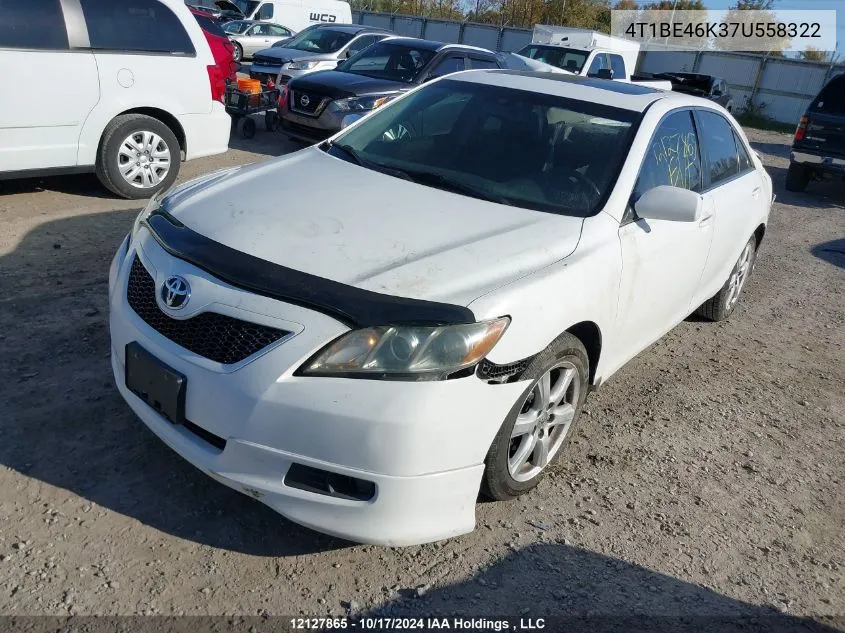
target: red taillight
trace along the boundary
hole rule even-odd
[[[224,98],[226,87],[225,77],[223,77],[219,68],[215,65],[209,65],[207,67],[212,100],[224,103]]]
[[[809,120],[807,116],[803,116],[800,120],[794,136],[794,141],[801,141],[805,138],[806,130]]]

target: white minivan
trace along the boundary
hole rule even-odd
[[[5,7],[0,25],[0,75],[6,79],[11,94],[0,100],[0,179],[53,173],[94,171],[105,187],[125,198],[144,198],[170,186],[177,176],[182,161],[227,151],[231,122],[223,103],[225,85],[202,29],[181,0],[28,0]]]
[[[226,5],[234,5],[243,14],[246,19],[276,23],[297,31],[317,23],[330,23],[347,24],[352,22],[351,8],[348,2],[339,0],[216,0],[213,4],[222,9]]]

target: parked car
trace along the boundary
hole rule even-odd
[[[225,83],[202,29],[182,0],[134,0],[129,4],[110,0],[57,0],[53,2],[19,2],[5,8],[0,25],[0,75],[15,78],[15,91],[32,99],[0,99],[0,178],[17,177],[33,174],[94,171],[102,183],[115,194],[128,198],[144,198],[170,186],[176,178],[182,161],[227,151],[231,122],[223,104]],[[66,78],[54,97],[44,97],[44,77]]]
[[[386,103],[423,82],[458,71],[474,68],[503,68],[495,53],[484,49],[413,38],[388,38],[367,48],[353,57],[339,64],[336,69],[312,73],[292,80],[282,88],[280,112],[282,128],[292,138],[306,142],[323,140],[334,134],[352,120]]]
[[[238,64],[234,58],[235,47],[218,23],[203,12],[191,9],[192,13],[202,29],[215,60],[219,76],[224,81],[236,81]],[[219,85],[220,78],[214,81]]]
[[[275,160],[204,176],[147,205],[115,255],[109,275],[111,358],[117,388],[142,421],[179,454],[218,481],[260,500],[295,522],[351,540],[403,546],[442,539],[473,530],[477,495],[509,500],[533,488],[566,445],[588,392],[694,311],[715,321],[733,313],[752,270],[770,212],[772,182],[737,123],[715,104],[686,95],[593,79],[490,70],[460,73],[425,83],[349,126],[330,140]]]
[[[284,85],[292,78],[320,70],[334,69],[338,63],[352,56],[378,41],[393,34],[388,31],[362,25],[321,25],[306,29],[295,36],[284,46],[269,48],[255,53],[249,76],[264,81],[271,78],[278,85]]]
[[[225,29],[234,45],[235,51],[235,60],[239,62],[245,59],[250,59],[257,52],[272,46],[277,42],[287,40],[294,34],[291,29],[277,24],[249,21],[245,20],[227,24],[230,29]],[[232,32],[234,28],[242,29],[238,32]],[[236,27],[228,25],[238,25]]]
[[[733,98],[728,89],[726,81],[722,78],[704,74],[679,72],[668,72],[654,75],[655,78],[664,79],[670,81],[674,91],[701,97],[714,101],[730,112],[734,110]]]
[[[811,103],[807,111],[800,121],[795,134],[790,156],[790,163],[786,178],[785,186],[788,191],[802,192],[811,180],[827,178],[845,178],[845,73],[835,77],[825,86]]]

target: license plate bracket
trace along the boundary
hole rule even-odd
[[[138,342],[131,342],[125,346],[125,383],[127,388],[173,424],[182,424],[185,420],[185,397],[187,380],[185,376],[174,370],[147,351]]]

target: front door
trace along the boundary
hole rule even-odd
[[[639,219],[631,209],[618,230],[623,262],[615,335],[622,359],[632,357],[659,338],[687,316],[695,308],[691,305],[707,260],[713,229],[713,211],[705,205],[703,217],[697,222]],[[681,110],[668,115],[661,123],[653,137],[642,165],[632,198],[634,202],[651,188],[662,185],[681,187],[696,191],[701,191],[701,156],[695,127],[690,110]]]

